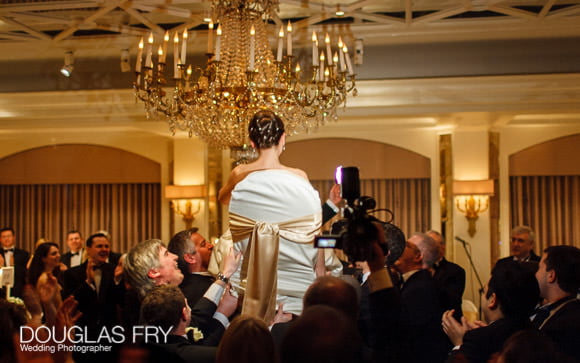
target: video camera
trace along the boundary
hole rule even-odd
[[[341,196],[347,203],[344,213],[344,218],[334,223],[331,228],[331,234],[322,235],[315,238],[315,248],[333,248],[342,249],[352,262],[357,261],[365,261],[373,258],[372,253],[372,246],[375,241],[384,241],[379,244],[387,258],[387,264],[391,264],[399,258],[403,251],[405,244],[405,236],[399,228],[391,224],[393,213],[387,209],[380,209],[386,211],[392,216],[389,221],[381,221],[369,213],[376,212],[376,201],[370,196],[360,196],[360,184],[359,171],[357,167],[337,167],[335,180],[341,187]],[[379,238],[379,230],[375,224],[377,222],[382,225],[385,239]]]

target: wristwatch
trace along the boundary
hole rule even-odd
[[[222,281],[227,284],[228,282],[229,284],[229,278],[224,275],[220,272],[219,272],[217,276],[217,280],[218,279]]]

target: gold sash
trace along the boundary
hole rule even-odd
[[[268,324],[272,321],[275,315],[277,288],[277,271],[279,244],[280,237],[292,242],[302,244],[311,244],[321,225],[321,214],[318,213],[279,223],[271,223],[258,221],[239,215],[230,213],[230,229],[234,243],[249,237],[248,248],[245,253],[239,281],[246,281],[245,291],[241,314],[246,314],[263,319]]]

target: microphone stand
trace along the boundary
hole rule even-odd
[[[471,253],[469,251],[466,247],[469,243],[459,237],[456,236],[455,239],[461,243],[464,249],[466,256],[467,256],[472,270],[475,274],[479,287],[478,293],[479,293],[479,317],[481,320],[482,314],[481,297],[484,290],[483,285],[477,270],[472,259]]]

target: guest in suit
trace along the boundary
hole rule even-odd
[[[117,266],[122,255],[123,254],[115,252],[111,250],[110,249],[109,256],[106,262],[107,262],[113,265],[113,266]],[[106,230],[98,230],[95,234],[99,233],[104,234],[109,241],[109,242],[112,246],[112,241],[111,234]]]
[[[460,324],[453,316],[453,310],[445,311],[442,320],[442,326],[454,346],[449,359],[451,361],[465,359],[470,363],[487,362],[496,353],[500,352],[507,339],[516,332],[529,327],[529,315],[539,298],[539,290],[537,282],[530,270],[519,263],[511,261],[494,266],[491,277],[484,289],[482,308],[487,324],[479,322],[469,325],[464,317]]]
[[[176,255],[178,266],[184,276],[182,283],[179,286],[191,305],[195,305],[213,283],[215,279],[207,270],[207,266],[204,266],[202,256],[197,250],[195,240],[201,245],[206,240],[198,232],[196,227],[191,229],[182,231],[174,235],[168,245],[168,251]]]
[[[444,311],[451,310],[455,311],[454,317],[459,320],[463,314],[461,308],[466,279],[465,270],[460,266],[445,259],[446,246],[444,238],[438,231],[431,230],[425,233],[434,240],[438,248],[439,256],[433,267],[434,273],[433,277],[440,293],[440,300]]]
[[[65,264],[69,268],[78,266],[84,262],[83,258],[84,252],[84,240],[80,232],[76,230],[72,230],[67,232],[67,236],[66,241],[69,251],[61,256],[61,262]]]
[[[513,228],[510,235],[510,247],[511,255],[505,258],[499,259],[496,264],[508,261],[527,262],[532,262],[537,264],[540,260],[540,257],[534,253],[533,248],[535,240],[535,233],[529,226],[518,226]]]
[[[0,229],[0,241],[2,248],[1,262],[3,267],[7,267],[14,266],[14,286],[12,286],[10,295],[16,297],[22,297],[23,288],[25,283],[26,273],[26,266],[30,256],[28,252],[24,250],[15,247],[15,233],[13,228],[8,227]],[[2,289],[2,297],[6,294]]]
[[[402,276],[400,325],[401,353],[404,361],[413,362],[440,362],[445,359],[449,345],[440,326],[440,318],[443,311],[440,304],[438,290],[429,270],[427,269],[435,260],[434,256],[437,256],[437,248],[433,240],[425,234],[415,233],[408,240],[402,255],[395,263],[395,267]]]
[[[134,247],[128,252],[123,265],[125,278],[131,289],[135,291],[136,296],[127,292],[129,296],[135,296],[133,300],[125,304],[127,310],[135,310],[135,306],[139,305],[149,290],[155,286],[164,285],[178,286],[183,281],[183,275],[177,266],[177,256],[169,251],[160,240],[148,240],[140,243]],[[225,327],[229,323],[228,318],[235,312],[237,305],[237,297],[230,295],[228,283],[229,279],[238,266],[241,256],[230,250],[230,254],[226,256],[223,268],[217,279],[194,306],[192,312],[191,324],[201,329],[205,337],[203,342],[208,345],[217,345]]]
[[[170,285],[159,285],[150,289],[144,297],[141,307],[141,315],[143,323],[147,326],[157,327],[170,334],[166,337],[161,333],[148,337],[148,346],[151,350],[152,354],[150,361],[155,362],[172,362],[176,361],[191,362],[201,362],[214,363],[216,354],[216,348],[198,345],[186,337],[186,330],[190,326],[191,316],[191,310],[184,295],[178,287]]]
[[[114,272],[115,266],[106,262],[109,256],[110,246],[108,238],[104,234],[98,233],[90,236],[86,242],[87,261],[80,265],[67,270],[64,274],[64,281],[63,298],[73,295],[78,302],[78,309],[82,314],[77,325],[85,327],[92,341],[97,339],[103,327],[111,328],[117,324],[117,308],[122,287],[114,283]],[[78,362],[94,362],[104,359],[110,359],[110,355],[104,353],[102,354],[73,352],[73,358]]]
[[[580,249],[572,246],[551,246],[545,250],[536,273],[536,277],[539,284],[541,296],[546,304],[537,309],[532,321],[532,325],[551,338],[558,347],[566,354],[577,361],[580,361],[580,301],[576,298],[580,288]]]
[[[329,192],[329,197],[326,202],[322,206],[322,224],[324,224],[337,214],[340,211],[338,206],[342,200],[341,194],[340,185],[334,184],[331,188]]]

